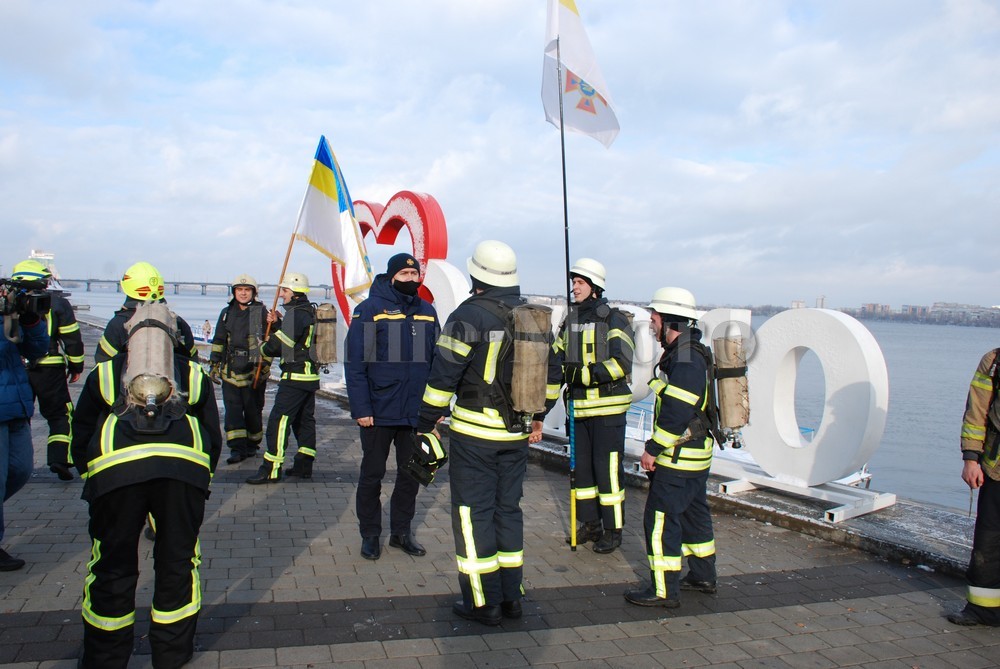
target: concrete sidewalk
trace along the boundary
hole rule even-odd
[[[531,464],[525,487],[525,617],[491,629],[455,618],[449,609],[458,594],[446,469],[431,488],[421,491],[414,528],[429,555],[417,559],[385,545],[380,561],[363,560],[353,503],[361,451],[355,425],[337,402],[318,401],[319,456],[312,481],[252,487],[242,483],[261,460],[219,466],[202,533],[204,602],[192,668],[288,667],[431,668],[547,666],[556,667],[865,667],[869,668],[1000,667],[1000,629],[953,627],[942,616],[962,605],[963,589],[959,579],[923,568],[894,564],[861,551],[745,517],[715,514],[720,582],[718,595],[686,593],[680,610],[644,609],[626,604],[621,592],[647,575],[641,525],[644,490],[629,488],[623,549],[602,557],[584,546],[572,553],[566,544],[568,497],[566,476]],[[81,644],[80,604],[89,551],[86,504],[79,499],[81,481],[61,482],[44,467],[45,421],[34,420],[37,471],[27,486],[5,505],[7,532],[3,547],[29,563],[22,571],[0,573],[0,664],[4,667],[75,667]],[[143,540],[137,634],[145,635],[151,594],[151,543]],[[147,640],[139,637],[131,667],[150,667]]]

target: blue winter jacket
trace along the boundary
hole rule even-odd
[[[34,396],[29,383],[25,366],[22,357],[30,361],[47,355],[49,345],[46,321],[42,318],[37,324],[30,326],[21,326],[23,341],[19,344],[11,343],[4,335],[0,333],[0,423],[20,418],[30,418],[34,411]],[[4,325],[4,317],[0,316],[0,326]]]
[[[382,273],[375,278],[368,298],[355,308],[346,339],[345,377],[352,418],[373,417],[376,426],[415,426],[440,327],[434,307],[419,297],[404,295],[392,287],[390,277]]]

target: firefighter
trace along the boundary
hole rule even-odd
[[[85,482],[82,496],[89,504],[92,550],[83,596],[84,645],[79,667],[105,669],[126,668],[134,645],[135,593],[138,576],[138,541],[148,513],[156,518],[157,530],[153,553],[155,575],[149,634],[153,667],[179,667],[191,659],[201,597],[199,536],[210,482],[221,452],[222,438],[212,384],[201,366],[173,348],[176,320],[163,303],[139,305],[135,315],[124,327],[131,336],[129,350],[97,365],[88,375],[74,415],[72,449],[74,463]]]
[[[362,455],[356,498],[356,509],[362,541],[361,557],[375,561],[381,554],[382,508],[380,497],[390,447],[394,446],[397,470],[390,503],[390,545],[414,556],[423,556],[427,551],[416,540],[411,529],[419,483],[402,472],[413,453],[413,436],[420,404],[440,329],[435,308],[418,295],[421,275],[419,263],[411,254],[399,253],[389,259],[386,272],[375,277],[369,297],[355,308],[346,339],[345,379],[352,416],[359,424]]]
[[[308,278],[303,273],[287,272],[281,280],[278,293],[286,315],[282,319],[274,309],[266,317],[271,326],[271,334],[262,348],[263,355],[272,358],[280,356],[281,373],[277,390],[267,423],[266,436],[267,447],[262,464],[255,475],[247,479],[247,484],[258,485],[280,481],[290,430],[294,433],[298,447],[292,467],[284,471],[287,476],[310,480],[316,453],[315,394],[319,387],[319,372],[312,358],[315,324],[313,308],[306,295],[309,290]]]
[[[963,610],[947,615],[948,620],[954,624],[965,626],[979,625],[1000,626],[1000,454],[1000,406],[996,401],[1000,376],[998,369],[1000,349],[994,349],[983,356],[973,377],[968,394],[960,441],[963,460],[962,480],[972,489],[980,489],[970,562],[966,573],[967,585],[967,602]]]
[[[563,366],[567,400],[572,402],[574,444],[576,465],[575,484],[578,516],[582,522],[577,535],[579,543],[594,542],[593,551],[604,554],[613,552],[622,542],[624,490],[622,484],[626,415],[633,396],[626,377],[631,374],[634,345],[630,320],[621,310],[611,308],[603,295],[606,283],[604,266],[596,260],[581,257],[570,269],[574,302],[554,344],[560,362]]]
[[[84,369],[84,347],[79,325],[76,321],[72,306],[59,291],[50,291],[51,307],[47,323],[50,343],[47,355],[31,362],[28,367],[28,378],[38,402],[40,412],[48,424],[47,461],[50,471],[56,474],[60,480],[67,481],[74,479],[70,467],[70,429],[73,406],[69,391],[68,384],[77,381]],[[45,290],[52,275],[42,263],[32,258],[16,264],[10,280],[28,289]]]
[[[120,287],[126,296],[122,308],[117,311],[108,323],[95,351],[95,363],[103,362],[126,350],[128,343],[124,325],[133,315],[137,306],[147,301],[167,302],[164,298],[165,287],[163,277],[155,267],[147,262],[137,262],[128,268],[120,281]],[[196,361],[198,360],[198,351],[190,326],[183,318],[177,316],[178,337],[176,345],[178,352]]]
[[[240,274],[232,283],[232,299],[220,313],[211,344],[210,363],[210,377],[221,382],[225,417],[225,434],[230,454],[226,463],[235,464],[255,455],[263,438],[262,416],[270,359],[266,358],[258,377],[257,369],[263,337],[266,308],[257,298],[257,282],[249,274]]]
[[[445,414],[454,396],[457,400],[451,412],[450,482],[453,529],[462,600],[455,603],[452,611],[459,617],[488,625],[497,625],[505,618],[518,618],[522,615],[523,519],[520,503],[528,456],[528,444],[541,439],[542,415],[534,416],[531,435],[509,429],[505,415],[509,413],[513,364],[510,356],[501,356],[501,351],[513,348],[504,315],[521,302],[515,253],[508,245],[498,241],[480,242],[467,264],[474,293],[449,316],[439,340],[420,408],[417,432],[432,433],[439,418]],[[560,373],[553,351],[548,361],[550,373]]]
[[[664,350],[657,366],[657,376],[649,384],[655,396],[653,436],[646,443],[640,463],[650,480],[644,515],[644,526],[651,581],[649,586],[628,591],[624,595],[627,601],[637,606],[680,607],[680,590],[695,590],[707,593],[716,592],[715,543],[706,490],[714,443],[705,416],[709,395],[709,354],[700,341],[702,332],[696,327],[698,315],[693,294],[684,288],[668,287],[656,291],[649,306],[653,333]],[[682,557],[689,557],[689,573],[681,579]]]

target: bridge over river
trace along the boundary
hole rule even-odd
[[[199,293],[204,296],[213,293],[231,295],[231,284],[224,282],[194,281],[167,281],[168,292],[176,295],[184,293]],[[113,287],[115,292],[122,292],[119,279],[60,279],[60,285],[66,289],[81,289],[85,292],[100,291],[108,291]],[[334,287],[326,284],[310,285],[310,293],[315,296],[319,291],[323,291],[324,299],[332,299],[334,295]],[[277,288],[276,284],[261,283],[259,287],[259,292],[268,292]]]

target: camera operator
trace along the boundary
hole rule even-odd
[[[0,340],[0,499],[0,542],[4,534],[3,502],[13,496],[28,480],[33,469],[33,450],[29,420],[34,410],[34,398],[22,358],[32,361],[47,354],[49,343],[46,324],[41,315],[48,311],[49,300],[46,294],[27,290],[6,280],[0,280],[0,324],[4,333]],[[0,547],[0,571],[14,571],[24,566],[24,560],[12,557]]]

